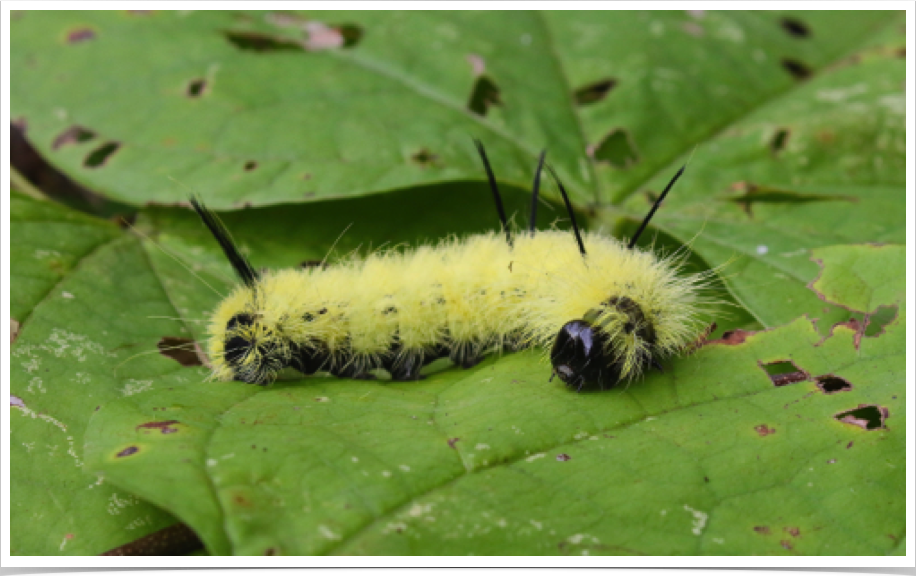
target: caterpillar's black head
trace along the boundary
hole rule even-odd
[[[613,312],[597,312],[586,319],[569,321],[560,329],[551,352],[551,361],[556,375],[568,386],[577,390],[585,388],[596,388],[605,389],[613,387],[619,383],[623,376],[640,372],[648,365],[658,365],[652,353],[656,338],[655,331],[638,304],[626,296],[610,298],[603,306]],[[626,354],[626,348],[632,349],[635,354]],[[602,318],[607,324],[598,325]]]
[[[574,320],[565,324],[558,333],[550,355],[554,372],[568,387],[580,390],[593,387],[610,388],[617,384],[620,378],[620,370],[606,354],[606,336],[601,331],[585,320]]]
[[[235,379],[244,382],[262,385],[270,383],[280,371],[287,367],[292,367],[306,374],[313,374],[326,361],[324,356],[278,337],[273,331],[259,324],[256,314],[240,313],[233,316],[227,323],[223,357],[225,361],[232,369]]]

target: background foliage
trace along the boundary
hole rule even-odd
[[[92,195],[52,203],[23,179],[12,193],[12,535],[15,554],[98,554],[180,521],[192,526],[212,554],[902,554],[904,550],[904,16],[889,12],[750,13],[746,12],[505,13],[29,12],[12,15],[13,123],[42,156]],[[575,395],[546,380],[549,370],[533,352],[493,357],[468,372],[446,367],[420,383],[353,382],[320,378],[281,382],[268,389],[205,381],[205,368],[158,353],[158,343],[201,338],[206,315],[231,283],[231,274],[197,220],[181,205],[191,189],[216,208],[257,266],[279,267],[391,243],[416,243],[494,228],[495,216],[470,137],[485,142],[511,213],[523,214],[536,156],[545,147],[588,228],[629,235],[665,182],[690,157],[688,171],[653,223],[655,247],[668,251],[690,241],[696,269],[721,266],[724,306],[714,319],[732,334],[624,390]],[[541,210],[542,227],[564,216],[554,201]],[[128,230],[98,215],[136,218]]]

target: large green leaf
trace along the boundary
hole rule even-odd
[[[261,390],[242,384],[208,383],[142,393],[106,405],[95,415],[87,435],[86,459],[112,482],[168,509],[208,538],[212,551],[224,552],[222,537],[240,554],[882,554],[892,552],[905,527],[904,283],[883,284],[880,275],[859,274],[854,289],[833,280],[851,274],[850,261],[862,262],[862,248],[853,246],[818,252],[827,269],[818,286],[839,302],[855,308],[860,285],[871,288],[870,304],[902,307],[882,335],[859,342],[856,330],[842,324],[823,340],[805,318],[768,332],[745,336],[744,342],[708,346],[664,375],[655,375],[625,390],[577,395],[546,379],[549,371],[530,354],[514,354],[467,371],[449,370],[417,383],[388,384],[316,378]],[[895,270],[905,262],[902,246],[867,247],[867,269]],[[762,365],[782,361],[806,372],[804,381],[775,388]]]
[[[176,373],[174,362],[147,355],[122,365],[127,357],[155,349],[159,334],[181,335],[182,324],[173,320],[148,320],[148,316],[176,316],[136,240],[124,237],[116,226],[61,207],[13,193],[11,200],[11,234],[15,241],[11,251],[11,299],[13,320],[20,324],[11,353],[11,485],[11,553],[33,555],[100,553],[176,521],[171,516],[84,472],[82,448],[85,425],[99,407],[119,397],[170,384],[170,373]]]

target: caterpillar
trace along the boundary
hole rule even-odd
[[[215,380],[234,380],[263,385],[273,382],[280,371],[291,367],[308,376],[320,371],[342,378],[373,378],[372,370],[385,369],[397,381],[419,380],[422,367],[445,356],[462,368],[474,367],[489,351],[543,348],[556,376],[570,388],[608,388],[636,379],[650,367],[662,370],[662,360],[688,349],[700,331],[699,317],[705,301],[700,295],[710,274],[681,274],[684,254],[662,257],[635,244],[686,166],[681,168],[665,187],[629,243],[580,230],[564,186],[551,166],[545,166],[558,186],[568,212],[573,235],[557,230],[536,231],[537,201],[546,152],[541,153],[534,179],[528,230],[510,229],[492,169],[482,143],[475,141],[494,198],[502,230],[400,251],[392,250],[347,259],[332,266],[257,271],[243,255],[218,217],[193,195],[190,203],[223,251],[242,282],[214,310],[209,325],[209,352]]]

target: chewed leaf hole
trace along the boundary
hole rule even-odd
[[[867,337],[876,337],[883,333],[887,325],[896,319],[898,312],[898,305],[889,305],[891,306],[882,305],[872,314],[866,317],[866,324],[864,334]]]
[[[582,87],[578,89],[574,92],[574,100],[577,105],[585,105],[594,103],[603,100],[607,95],[617,84],[617,80],[612,78],[606,78]]]
[[[227,41],[239,49],[261,53],[265,53],[283,51],[304,51],[305,47],[301,43],[264,33],[254,32],[224,31],[223,34]]]
[[[805,64],[797,60],[789,58],[781,58],[781,66],[794,77],[799,80],[803,80],[809,78],[812,74],[811,68]]]
[[[434,165],[439,156],[424,148],[418,151],[411,156],[411,159],[422,167],[430,166]]]
[[[787,143],[791,132],[787,129],[779,129],[774,135],[770,142],[770,151],[775,155],[785,149]]]
[[[614,167],[623,169],[628,168],[635,164],[639,161],[638,153],[629,132],[621,128],[616,128],[607,135],[596,145],[588,150],[589,154],[598,162],[608,163]]]
[[[876,405],[868,405],[860,404],[858,408],[836,414],[834,417],[841,422],[860,427],[866,430],[873,430],[886,428],[885,422],[889,416],[887,408]]]
[[[817,376],[815,379],[818,387],[826,394],[830,394],[852,390],[853,387],[851,383],[842,378],[832,375],[825,375],[823,376]]]
[[[67,42],[71,44],[88,41],[94,39],[96,35],[95,31],[90,28],[77,28],[67,33]]]
[[[807,380],[809,374],[798,368],[792,361],[777,361],[765,364],[759,364],[761,368],[765,371],[772,382],[774,386],[778,387]]]
[[[96,168],[104,165],[107,161],[120,147],[120,143],[114,142],[108,142],[97,148],[88,154],[85,158],[83,163],[86,168]]]
[[[205,91],[207,87],[207,83],[205,79],[196,79],[191,81],[188,85],[187,90],[187,95],[192,98],[200,97]]]
[[[800,38],[805,38],[810,36],[811,32],[808,26],[803,22],[795,18],[787,17],[780,18],[780,25],[786,32],[792,36]]]
[[[200,357],[201,352],[195,341],[190,339],[178,337],[167,336],[160,339],[157,346],[161,354],[176,361],[183,366],[200,366],[204,364]]]
[[[471,91],[471,95],[467,106],[470,111],[478,115],[482,116],[486,115],[490,107],[502,104],[500,97],[500,91],[495,81],[485,74],[477,77]]]
[[[55,150],[67,145],[85,142],[89,141],[95,138],[96,134],[92,131],[77,125],[74,125],[61,132],[55,139],[52,144],[52,149]]]

